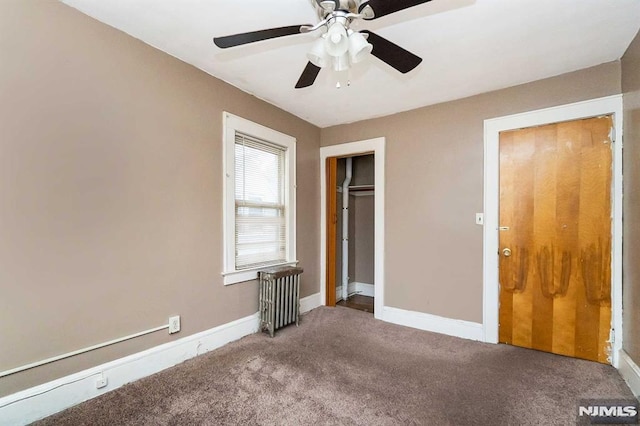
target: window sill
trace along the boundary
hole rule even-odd
[[[258,267],[250,269],[240,271],[222,272],[224,286],[228,285],[255,280],[258,278],[258,271],[267,268],[282,266],[295,266],[300,262],[296,261],[286,262]]]

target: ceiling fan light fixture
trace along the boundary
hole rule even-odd
[[[352,63],[358,63],[367,58],[370,53],[372,52],[373,48],[372,44],[368,43],[364,36],[358,32],[352,32],[349,36],[349,51],[350,59]]]
[[[328,54],[334,57],[338,57],[346,53],[349,49],[349,38],[345,26],[339,22],[334,22],[329,28],[326,35],[325,44],[325,49]]]
[[[327,52],[325,48],[325,42],[324,35],[314,42],[310,50],[307,54],[307,57],[311,63],[318,67],[323,68],[329,65],[331,59]]]
[[[333,57],[333,67],[334,71],[340,72],[348,70],[351,66],[350,56],[348,52],[346,52],[342,55]]]

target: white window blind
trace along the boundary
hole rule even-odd
[[[234,152],[235,162],[235,270],[241,270],[285,262],[287,258],[287,246],[285,191],[285,149],[236,131]]]

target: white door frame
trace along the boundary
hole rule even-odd
[[[328,146],[320,147],[321,175],[321,234],[320,263],[320,287],[321,305],[326,305],[326,267],[327,263],[326,254],[327,233],[326,218],[327,205],[326,170],[326,159],[330,157],[344,157],[372,153],[374,154],[375,174],[374,182],[375,186],[374,215],[375,226],[374,231],[374,262],[375,266],[374,277],[375,282],[374,317],[378,319],[382,319],[384,303],[384,287],[385,283],[384,276],[384,249],[385,243],[384,239],[385,167],[385,137]]]
[[[499,240],[498,236],[499,200],[499,133],[504,131],[612,114],[614,130],[612,137],[613,142],[612,233],[613,240],[612,249],[612,327],[614,331],[614,341],[612,345],[611,362],[614,367],[618,367],[619,352],[622,348],[622,192],[622,151],[623,113],[622,94],[597,99],[508,116],[484,120],[484,180],[483,281],[483,321],[484,341],[498,344],[499,307],[498,260]]]

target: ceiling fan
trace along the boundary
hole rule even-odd
[[[307,55],[309,60],[296,85],[296,89],[308,87],[314,84],[321,68],[330,67],[339,72],[349,69],[351,64],[359,62],[370,54],[376,57],[402,73],[410,72],[422,62],[421,58],[386,39],[368,30],[356,31],[349,28],[354,19],[373,20],[432,0],[311,0],[315,7],[320,21],[314,25],[297,25],[274,28],[213,38],[215,45],[221,48],[228,48],[275,38],[320,30],[324,32],[312,46]]]

